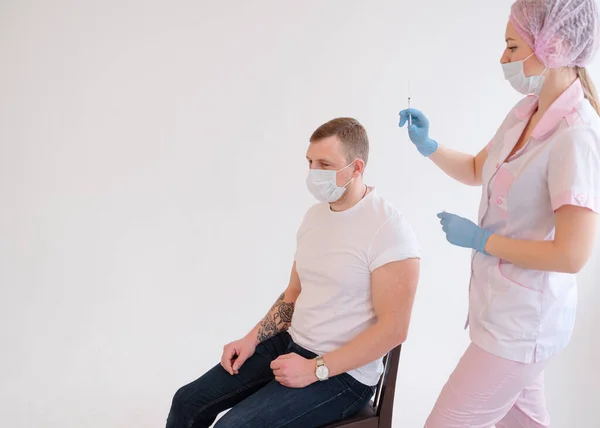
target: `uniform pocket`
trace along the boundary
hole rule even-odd
[[[534,271],[520,268],[512,264],[504,262],[497,262],[495,275],[491,275],[491,281],[488,294],[487,319],[490,324],[499,330],[506,333],[515,338],[530,339],[537,337],[539,328],[543,296],[541,289],[543,282],[543,272]]]
[[[501,277],[506,280],[511,282],[521,287],[534,291],[541,292],[545,283],[546,283],[547,272],[521,268],[511,263],[501,260],[498,261],[497,267]]]

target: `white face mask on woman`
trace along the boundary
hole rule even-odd
[[[347,186],[353,181],[353,177],[343,186],[337,186],[337,173],[342,171],[354,164],[354,161],[338,171],[330,170],[311,169],[306,180],[308,189],[318,201],[332,203],[340,199],[346,190]]]
[[[524,60],[511,62],[502,64],[505,79],[509,81],[513,88],[524,95],[534,94],[534,95],[539,96],[545,80],[544,72],[547,70],[547,66],[541,74],[527,77],[524,73],[524,62],[534,55],[533,53]]]

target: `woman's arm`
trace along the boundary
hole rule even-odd
[[[597,237],[598,215],[589,209],[571,205],[564,205],[556,211],[555,216],[556,227],[554,240],[548,241],[534,241],[513,239],[493,234],[488,239],[485,245],[485,252],[491,255],[523,268],[528,269],[569,273],[578,273],[585,265],[591,255]]]
[[[443,146],[439,145],[437,150],[432,154],[429,157],[439,168],[452,178],[466,185],[473,186],[480,186],[482,183],[482,172],[483,166],[487,158],[487,150],[483,149],[475,156],[459,152]]]
[[[408,131],[409,137],[420,153],[424,156],[429,158],[450,177],[464,184],[472,186],[478,186],[482,184],[482,172],[483,166],[487,158],[487,148],[482,149],[476,156],[462,153],[440,145],[434,140],[429,137],[429,120],[421,111],[414,109],[408,109],[400,112],[400,119],[399,126],[402,127],[408,123]]]

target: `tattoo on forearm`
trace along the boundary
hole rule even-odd
[[[257,336],[257,339],[262,342],[278,334],[279,333],[288,329],[291,323],[295,304],[292,302],[284,302],[285,293],[282,293],[263,320],[261,321]]]

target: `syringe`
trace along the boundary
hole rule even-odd
[[[411,105],[411,91],[410,80],[408,80],[408,108],[410,111]],[[412,126],[412,116],[410,112],[409,110],[408,118],[409,127],[411,124]]]

